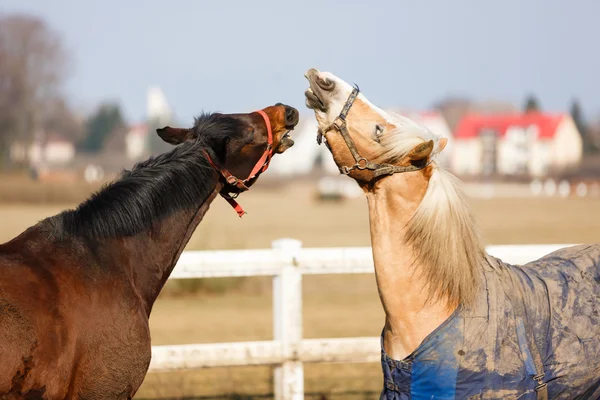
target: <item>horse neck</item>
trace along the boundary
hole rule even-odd
[[[386,322],[384,330],[384,346],[391,358],[402,359],[412,352],[422,341],[430,333],[446,319],[453,311],[444,297],[436,302],[431,302],[426,279],[422,273],[423,264],[406,238],[410,221],[414,215],[427,189],[427,181],[415,183],[414,178],[423,174],[411,174],[413,182],[407,182],[408,174],[397,174],[380,181],[374,190],[367,193],[371,239],[376,278],[379,294],[386,316]],[[398,189],[409,188],[407,193]]]
[[[137,164],[132,170],[123,172],[118,179],[90,197],[73,210],[67,210],[49,221],[57,238],[68,243],[81,243],[81,256],[81,264],[97,265],[99,270],[107,272],[106,277],[111,287],[125,285],[124,294],[130,288],[145,305],[148,314],[183,250],[211,203],[222,188],[219,174],[204,156],[207,147],[202,140],[184,142],[172,150]],[[81,270],[83,274],[93,273],[94,267]]]
[[[222,187],[222,183],[216,183],[212,192],[195,207],[184,209],[160,220],[150,229],[137,235],[122,239],[124,249],[129,262],[126,263],[125,272],[130,278],[132,286],[141,298],[149,315],[154,303],[173,270],[180,256],[194,232]]]

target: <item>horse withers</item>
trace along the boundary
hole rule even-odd
[[[171,151],[142,162],[77,207],[41,221],[7,243],[0,245],[0,399],[131,399],[145,378],[151,357],[151,344],[148,320],[154,303],[188,241],[216,196],[220,193],[242,214],[233,197],[250,187],[267,167],[273,153],[282,153],[294,144],[288,133],[298,124],[298,110],[279,103],[259,111],[245,114],[204,114],[197,118],[193,127],[188,129],[166,127],[156,131],[162,139],[177,146]]]
[[[458,180],[436,163],[436,156],[445,149],[447,141],[406,117],[391,114],[373,105],[360,91],[333,74],[312,69],[305,74],[310,86],[305,93],[307,107],[313,109],[319,128],[318,141],[325,140],[340,171],[355,180],[365,193],[368,203],[371,238],[378,291],[386,316],[382,334],[383,400],[427,399],[599,399],[600,393],[600,245],[582,245],[562,249],[523,266],[510,265],[487,254]]]

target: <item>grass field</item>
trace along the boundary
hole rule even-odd
[[[241,221],[226,202],[218,198],[190,242],[188,249],[270,248],[271,241],[281,237],[291,237],[302,240],[306,247],[353,246],[368,246],[369,242],[367,207],[363,197],[338,203],[322,203],[316,201],[312,187],[304,182],[279,188],[257,187],[238,199],[248,213]],[[254,278],[245,280],[241,286],[227,293],[179,297],[162,296],[156,304],[151,317],[153,345],[272,339],[271,288],[269,279]],[[595,242],[600,240],[600,200],[596,199],[509,199],[471,200],[473,208],[487,244],[530,243],[562,243]],[[327,277],[307,276],[304,280],[304,338],[328,337],[377,336],[382,329],[383,317],[373,275]],[[227,368],[149,375],[136,398],[180,398],[198,396],[209,398],[254,398],[264,394],[267,399],[272,391],[271,368],[247,367],[243,368]],[[307,398],[376,399],[383,384],[379,364],[326,365],[306,365],[305,380]],[[34,205],[20,204],[0,204],[0,243],[8,240],[33,223],[74,204]]]

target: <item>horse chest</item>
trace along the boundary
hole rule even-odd
[[[119,325],[115,324],[109,326],[103,331],[90,332],[91,336],[85,345],[85,349],[78,363],[77,372],[73,380],[74,392],[87,399],[106,398],[126,399],[133,396],[143,381],[151,359],[151,346],[149,330],[147,321],[133,320],[128,324]]]

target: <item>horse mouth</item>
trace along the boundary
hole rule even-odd
[[[293,139],[291,139],[290,132],[292,130],[289,130],[285,133],[284,133],[280,140],[276,150],[275,153],[280,154],[284,152],[293,146],[295,143]]]
[[[304,76],[308,82],[308,88],[304,94],[306,98],[306,108],[323,112],[327,112],[327,106],[326,101],[328,97],[325,92],[329,92],[334,89],[334,84],[328,79],[323,80],[323,79],[319,77],[319,71],[315,68],[310,68],[304,75]]]
[[[288,146],[290,147],[294,145],[294,140],[291,138],[290,133],[291,129],[290,131],[287,131],[282,137],[281,142],[284,142],[290,145]]]
[[[305,92],[306,101],[305,102],[306,106],[310,109],[326,112],[327,109],[324,103],[312,87],[312,83],[311,86]]]

